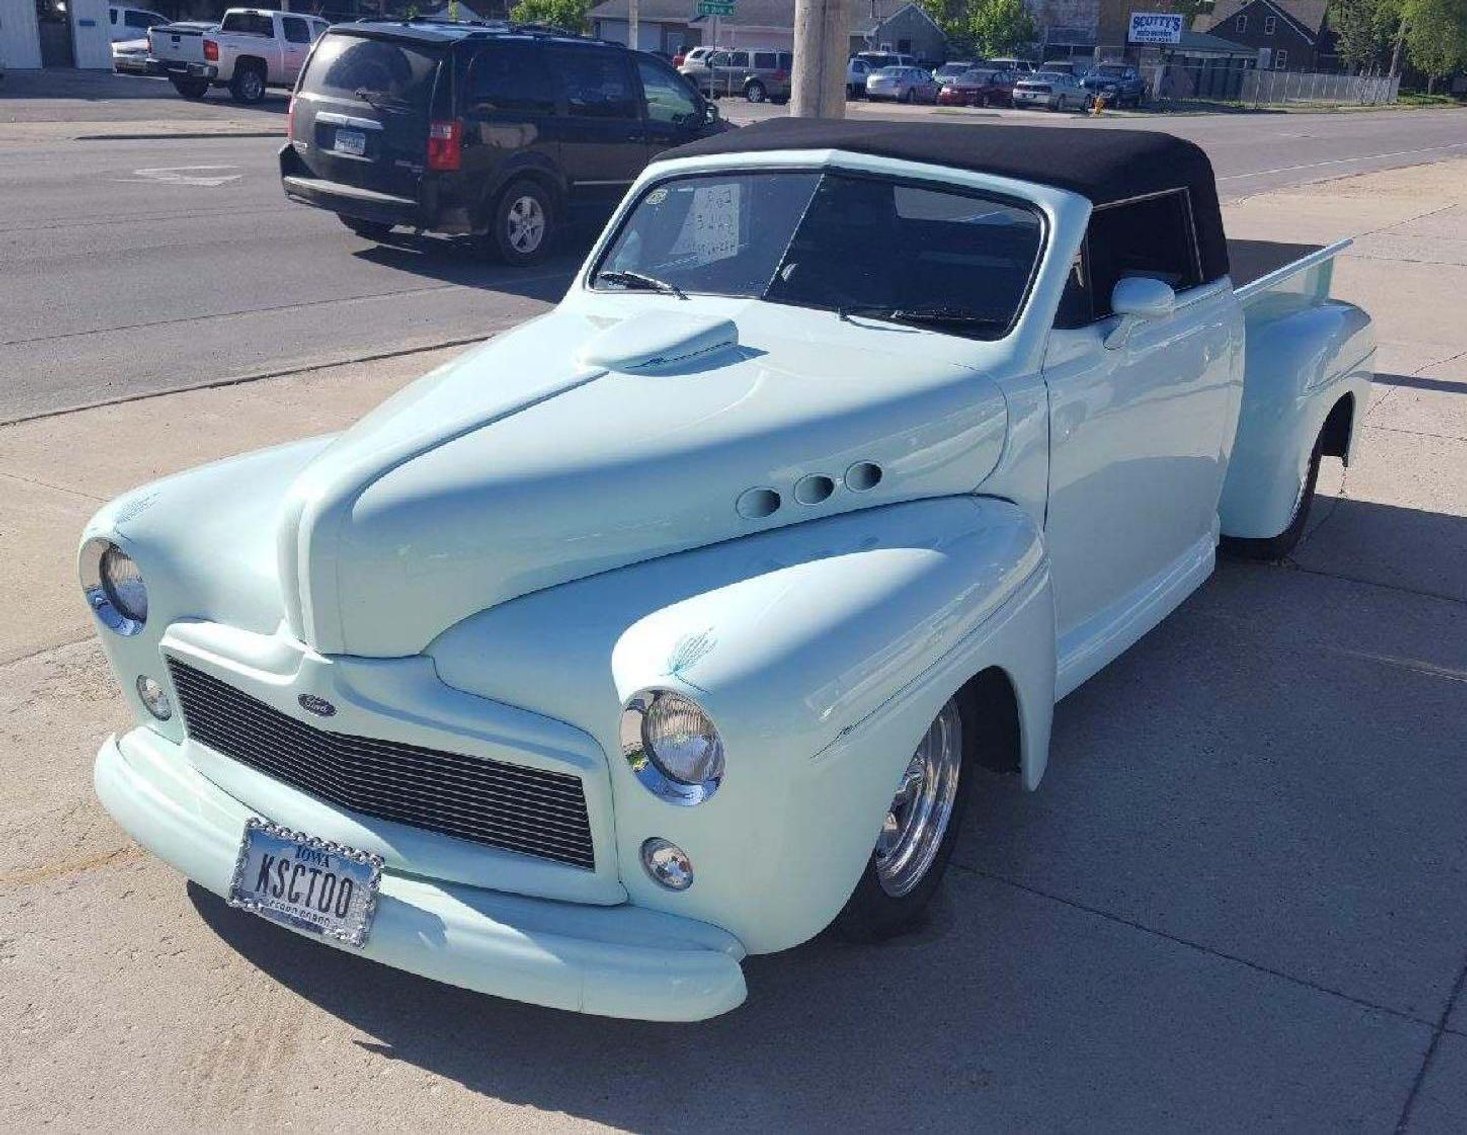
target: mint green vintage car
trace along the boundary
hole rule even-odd
[[[1220,539],[1242,554],[1276,559],[1299,538],[1322,457],[1355,457],[1375,352],[1368,316],[1330,297],[1331,249],[1226,241],[1211,170],[1201,150],[1160,133],[981,126],[907,127],[779,120],[698,142],[654,163],[636,182],[557,308],[426,376],[343,433],[237,457],[140,488],[102,509],[83,533],[80,579],[136,725],[101,746],[95,787],[110,813],[144,846],[228,902],[370,959],[474,990],[587,1013],[669,1020],[706,1019],[744,1000],[743,957],[795,947],[829,926],[861,941],[891,937],[917,919],[943,875],[981,768],[1039,787],[1055,703],[1145,634],[1209,576]]]

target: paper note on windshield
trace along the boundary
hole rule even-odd
[[[671,254],[677,256],[690,256],[699,264],[707,264],[738,255],[740,234],[739,183],[698,186],[693,193],[693,200]]]

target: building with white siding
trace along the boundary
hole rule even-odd
[[[0,0],[0,60],[6,69],[18,70],[54,67],[110,70],[112,66],[111,44],[107,0]]]

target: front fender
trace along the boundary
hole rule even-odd
[[[972,674],[995,665],[1008,672],[1020,696],[1028,782],[1042,771],[1054,685],[1053,607],[1041,537],[1024,511],[1007,502],[977,497],[952,497],[863,510],[635,565],[527,596],[464,621],[429,646],[441,679],[454,687],[563,719],[596,737],[608,755],[622,880],[633,902],[721,925],[759,953],[795,945],[822,929],[841,907],[863,869],[900,772],[937,710]],[[726,745],[728,772],[717,794],[697,808],[677,807],[646,792],[621,758],[617,728],[622,701],[647,685],[678,689],[697,699],[717,723]],[[671,839],[690,853],[698,882],[677,896],[655,886],[639,867],[639,847],[651,835]]]

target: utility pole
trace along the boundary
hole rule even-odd
[[[628,45],[631,50],[639,50],[639,0],[629,0],[628,37]]]
[[[845,94],[849,40],[848,0],[795,0],[791,115],[799,117],[843,118],[845,114]]]

